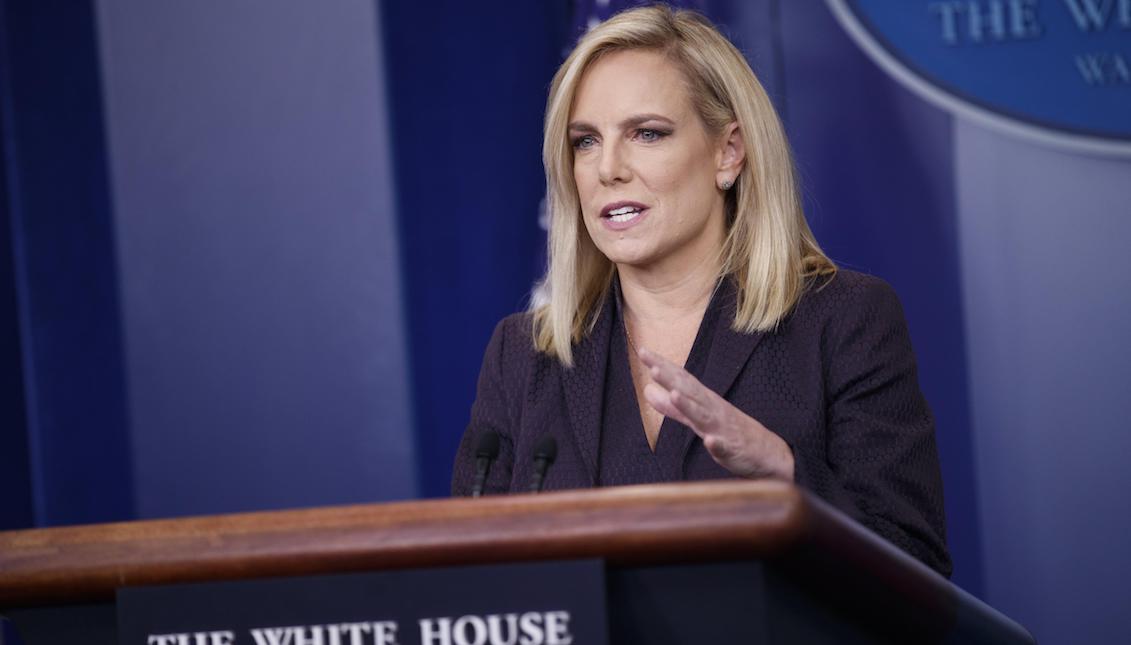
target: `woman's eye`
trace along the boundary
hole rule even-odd
[[[572,143],[575,149],[586,149],[592,147],[596,141],[592,135],[584,135],[574,139]]]
[[[654,129],[643,128],[636,131],[636,135],[639,140],[648,143],[657,141],[670,133]]]

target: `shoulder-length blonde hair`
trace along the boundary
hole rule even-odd
[[[726,198],[727,233],[720,254],[720,277],[732,276],[739,292],[733,328],[747,333],[773,329],[801,297],[810,276],[835,273],[835,266],[821,251],[805,219],[799,197],[792,158],[783,127],[765,91],[740,52],[703,16],[689,11],[653,6],[624,11],[598,26],[583,37],[555,75],[549,93],[544,129],[543,160],[546,171],[550,228],[547,271],[540,286],[549,301],[532,304],[534,346],[568,366],[572,364],[572,348],[592,327],[610,287],[614,266],[595,246],[584,227],[573,171],[573,149],[568,140],[568,124],[575,95],[585,71],[603,55],[621,50],[646,49],[664,53],[685,74],[694,107],[710,135],[720,135],[727,125],[736,121],[745,143],[747,161]]]

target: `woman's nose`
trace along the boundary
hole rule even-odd
[[[614,143],[602,147],[598,170],[600,182],[606,186],[618,183],[623,183],[629,181],[632,175],[626,162],[625,156],[620,144]]]

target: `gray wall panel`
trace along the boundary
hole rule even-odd
[[[373,2],[154,2],[147,0],[104,0],[97,5],[120,269],[138,510],[141,517],[401,498],[416,494],[412,435],[378,21]]]
[[[1131,561],[1125,542],[1131,531],[1131,506],[1126,493],[1131,486],[1126,461],[1131,452],[1131,396],[1131,345],[1123,336],[1131,327],[1131,275],[1123,267],[1131,234],[1131,161],[1067,154],[987,131],[959,120],[956,124],[956,172],[970,359],[970,382],[984,549],[986,601],[1026,625],[1042,643],[1098,643],[1128,632],[1126,577]]]

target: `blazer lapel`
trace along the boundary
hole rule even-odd
[[[737,304],[737,290],[729,278],[722,281],[709,307],[715,310],[713,335],[707,361],[701,380],[705,386],[725,398],[740,373],[747,364],[754,350],[764,337],[765,332],[746,333],[737,331],[732,328]],[[680,454],[680,464],[684,463],[693,441],[698,436],[688,431],[682,439]]]
[[[570,368],[561,367],[563,391],[571,427],[583,460],[588,471],[591,485],[596,485],[598,470],[597,458],[600,436],[600,427],[612,325],[611,304],[607,299],[591,332],[574,347],[574,366]]]

